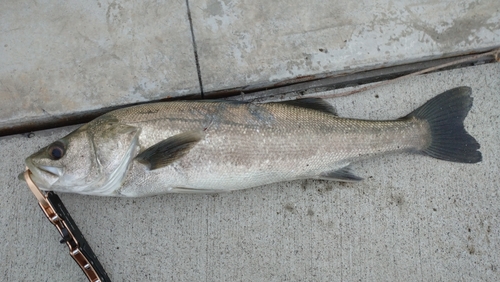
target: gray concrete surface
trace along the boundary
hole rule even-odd
[[[67,1],[57,2],[19,1],[13,0],[0,2],[0,99],[5,102],[0,105],[0,123],[15,125],[41,118],[138,102],[196,93],[200,93],[192,40],[185,1],[169,1],[165,3],[150,1]]]
[[[447,281],[500,281],[500,193],[499,189],[500,107],[500,64],[490,64],[421,76],[352,96],[331,100],[341,116],[376,119],[401,117],[439,92],[461,85],[469,85],[473,88],[474,105],[466,121],[467,130],[482,144],[483,163],[470,165],[445,162],[423,156],[403,154],[383,157],[358,163],[354,167],[358,174],[366,178],[363,182],[352,184],[311,180],[288,182],[224,194],[206,195],[169,195],[138,199],[106,198],[61,194],[63,200],[108,272],[113,281]],[[58,233],[44,217],[25,184],[17,180],[17,176],[23,169],[23,159],[31,153],[68,133],[73,127],[36,132],[32,138],[22,135],[0,138],[0,181],[3,185],[0,213],[0,261],[0,281],[86,281],[83,275],[68,255],[66,246],[60,245]]]
[[[368,0],[348,1],[334,0],[294,1],[279,2],[263,0],[253,1],[200,0],[178,1],[97,1],[91,0],[54,2],[56,1],[0,1],[0,101],[0,126],[12,126],[60,115],[149,100],[196,93],[200,92],[187,7],[189,2],[204,91],[211,91],[244,86],[266,85],[303,76],[316,76],[397,64],[476,51],[500,45],[500,5],[498,0],[420,1],[406,0],[402,1]]]
[[[500,45],[500,4],[497,0],[477,1],[468,0],[450,1],[405,1],[366,0],[350,1],[296,0],[281,2],[261,0],[220,1],[216,0],[199,0],[192,3],[193,25],[197,44],[204,89],[208,91],[274,82],[305,76],[318,76],[325,73],[341,73],[418,61],[487,48]]]

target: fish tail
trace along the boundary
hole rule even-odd
[[[466,132],[463,122],[472,106],[471,88],[463,86],[451,89],[433,98],[407,116],[407,118],[413,117],[418,119],[427,121],[429,125],[431,138],[430,144],[426,148],[422,149],[423,153],[432,157],[448,161],[464,163],[476,163],[482,160],[479,143],[470,135]]]

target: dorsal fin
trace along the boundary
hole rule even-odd
[[[333,106],[322,99],[318,98],[305,98],[303,99],[294,100],[279,102],[280,103],[290,105],[298,107],[310,109],[319,111],[331,114],[337,116],[336,110],[333,107]]]

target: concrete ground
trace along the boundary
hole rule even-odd
[[[392,155],[358,163],[353,168],[366,180],[354,184],[309,180],[280,183],[247,190],[215,195],[169,195],[136,199],[91,197],[67,194],[60,195],[113,281],[367,281],[498,281],[500,277],[500,197],[498,186],[500,182],[498,150],[500,146],[500,95],[500,64],[490,64],[425,75],[356,95],[330,100],[341,116],[376,119],[400,117],[441,91],[461,85],[472,86],[475,104],[466,120],[467,129],[480,142],[483,161],[477,164],[456,164],[418,155]],[[30,139],[25,134],[0,138],[0,153],[4,160],[0,165],[0,178],[4,188],[1,212],[0,237],[4,239],[0,247],[1,258],[0,273],[3,281],[85,281],[84,277],[67,253],[67,248],[59,243],[58,233],[43,216],[26,184],[17,180],[17,175],[24,169],[23,159],[31,153],[70,132],[74,127],[36,132]]]
[[[473,88],[474,105],[466,120],[467,130],[480,142],[483,161],[477,164],[456,164],[410,154],[386,156],[354,164],[354,170],[366,180],[354,184],[309,180],[280,183],[232,193],[209,195],[168,195],[137,199],[105,198],[64,194],[60,196],[99,258],[113,281],[381,281],[500,281],[500,182],[498,149],[500,145],[500,64],[488,64],[419,76],[344,98],[329,99],[341,116],[371,119],[389,119],[401,117],[438,93],[464,84]],[[0,9],[0,129],[72,113],[131,103],[235,88],[268,86],[290,80],[308,79],[477,51],[500,46],[500,5],[497,0],[423,1],[305,1],[286,2],[194,0],[163,3],[144,1],[88,1],[41,3],[35,1],[1,1]],[[27,156],[73,130],[74,126],[0,138],[0,182],[3,186],[0,214],[0,281],[85,281],[85,277],[69,256],[66,246],[60,245],[58,233],[42,214],[26,184],[17,179]]]

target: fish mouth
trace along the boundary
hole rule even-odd
[[[54,177],[58,177],[62,176],[62,169],[60,168],[48,166],[39,166],[38,168],[42,171],[53,176]]]
[[[31,171],[32,175],[32,179],[35,184],[41,189],[46,191],[51,189],[49,188],[59,179],[63,172],[61,168],[40,165],[40,166],[35,165],[30,161],[26,159],[26,164],[27,168]],[[22,178],[25,180],[23,174]]]

